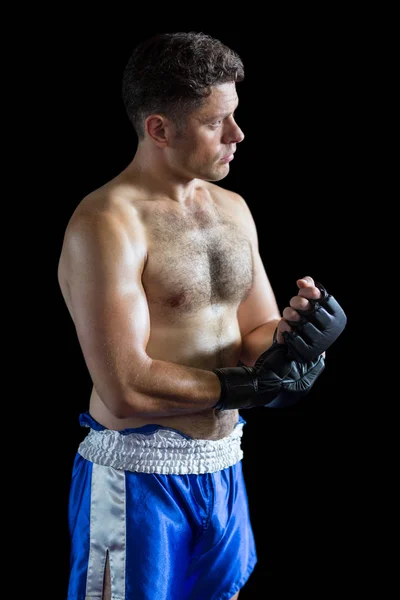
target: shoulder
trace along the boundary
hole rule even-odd
[[[136,239],[141,232],[141,220],[137,208],[133,202],[129,203],[126,199],[122,199],[117,195],[105,190],[96,190],[83,198],[77,206],[71,216],[65,230],[65,240],[71,240],[85,238],[94,239],[98,236],[110,235],[114,234],[123,235],[131,231]]]
[[[64,265],[81,263],[85,260],[99,262],[107,262],[112,256],[119,257],[126,255],[134,249],[145,257],[146,247],[142,224],[135,206],[128,207],[114,199],[96,192],[88,195],[81,201],[74,211],[65,229],[61,253],[61,258]]]

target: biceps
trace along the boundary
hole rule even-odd
[[[260,256],[257,252],[254,259],[254,275],[252,288],[248,296],[239,306],[237,316],[242,337],[243,337],[261,325],[272,320],[279,320],[281,317],[274,293],[266,273]]]
[[[72,312],[78,338],[90,376],[97,391],[107,404],[107,397],[112,401],[123,396],[126,389],[130,387],[136,378],[140,367],[147,358],[146,349],[150,332],[148,307],[144,291],[141,284],[117,285],[101,285],[85,282],[85,284],[72,286],[71,291]]]

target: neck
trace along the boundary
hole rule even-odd
[[[145,144],[140,144],[133,159],[124,172],[124,176],[134,185],[142,189],[144,193],[148,193],[151,197],[159,199],[165,198],[181,204],[185,204],[193,200],[199,184],[198,179],[185,177],[184,174],[174,171],[166,162],[163,150],[157,149],[158,153],[154,153],[154,148],[150,151],[146,148]]]

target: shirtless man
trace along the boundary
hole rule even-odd
[[[81,424],[90,429],[77,454],[72,479],[69,521],[72,547],[68,600],[100,599],[151,600],[214,600],[236,598],[254,568],[257,559],[241,466],[240,436],[245,422],[235,407],[220,411],[221,379],[215,370],[243,365],[252,367],[260,355],[271,346],[276,329],[280,345],[285,342],[282,335],[299,316],[321,292],[310,277],[298,281],[299,292],[281,316],[259,254],[256,227],[244,198],[215,184],[227,175],[236,151],[244,136],[233,115],[238,104],[236,84],[243,79],[243,64],[235,52],[205,34],[182,33],[161,35],[137,47],[128,63],[123,79],[123,95],[127,112],[138,135],[138,147],[131,163],[116,177],[84,198],[75,210],[66,228],[58,272],[59,284],[74,325],[93,384],[88,412],[81,415]]]

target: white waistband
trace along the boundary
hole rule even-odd
[[[174,474],[194,474],[209,473],[221,470],[233,465],[243,458],[243,452],[241,448],[241,439],[243,431],[243,423],[237,423],[231,434],[224,438],[218,440],[188,439],[175,430],[165,429],[159,429],[149,434],[142,434],[136,433],[122,434],[118,431],[106,429],[101,431],[90,430],[88,434],[79,446],[78,451],[81,456],[94,463],[119,469],[145,473]]]

